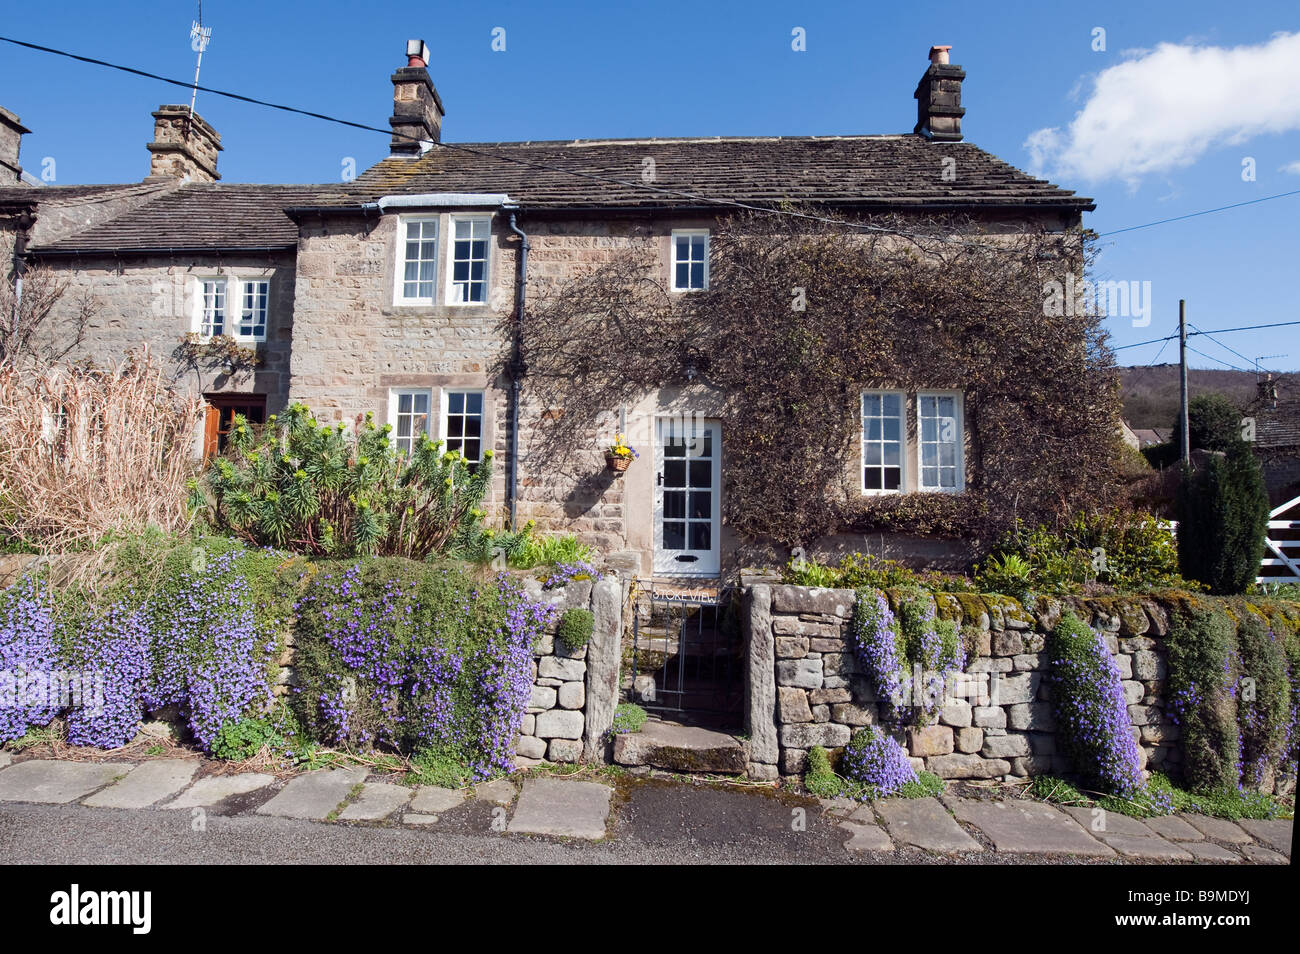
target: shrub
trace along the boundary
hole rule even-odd
[[[1131,797],[1143,787],[1139,751],[1131,732],[1129,715],[1119,669],[1101,634],[1091,630],[1072,613],[1066,613],[1052,632],[1047,644],[1052,705],[1058,728],[1057,736],[1072,759],[1079,774],[1103,791],[1123,797]]]
[[[1239,778],[1238,761],[1240,740],[1230,688],[1236,681],[1233,663],[1233,623],[1221,612],[1187,603],[1173,615],[1167,640],[1169,675],[1167,686],[1167,708],[1174,722],[1181,727],[1186,781],[1193,790],[1205,792],[1237,787]]]
[[[1041,526],[1031,530],[1018,526],[998,543],[989,559],[976,568],[976,580],[984,590],[1014,596],[1024,602],[1031,593],[1054,593],[1075,592],[1085,583],[1102,582],[1122,590],[1141,591],[1159,587],[1184,587],[1188,584],[1179,576],[1177,550],[1173,535],[1165,523],[1151,514],[1118,510],[1102,513],[1079,512],[1057,530]]]
[[[647,718],[647,711],[636,704],[627,702],[618,704],[615,710],[612,727],[613,734],[623,734],[639,732]]]
[[[907,783],[916,783],[918,779],[901,744],[874,726],[867,726],[854,733],[841,756],[840,769],[845,778],[865,786],[863,797],[882,797],[898,793]]]
[[[259,430],[237,415],[232,427],[227,455],[215,461],[205,474],[211,502],[196,490],[194,504],[202,506],[214,526],[252,543],[326,556],[389,555],[422,559],[437,552],[487,559],[492,548],[491,533],[481,524],[484,513],[479,508],[491,479],[492,451],[486,449],[482,463],[474,464],[457,452],[444,452],[442,442],[422,436],[408,458],[390,443],[391,424],[377,429],[369,414],[352,434],[341,423],[334,427],[319,424],[303,404],[294,404]]]
[[[1188,403],[1189,439],[1190,448],[1221,452],[1225,452],[1242,442],[1242,410],[1229,398],[1220,392],[1207,392],[1191,398]],[[1181,454],[1181,441],[1182,429],[1181,414],[1177,414],[1172,423],[1171,444],[1177,454]]]
[[[572,608],[564,612],[560,620],[557,631],[557,637],[569,651],[576,652],[587,644],[594,632],[594,615],[591,610],[580,608]]]
[[[1241,445],[1223,457],[1211,456],[1195,472],[1184,471],[1178,495],[1178,554],[1180,571],[1186,577],[1202,582],[1215,594],[1243,594],[1256,579],[1264,551],[1269,508],[1259,463],[1246,445]]]
[[[300,600],[296,648],[301,686],[293,696],[295,712],[313,737],[329,744],[383,745],[402,751],[435,750],[442,759],[464,764],[479,778],[512,767],[513,747],[531,691],[531,650],[538,635],[554,620],[555,608],[532,601],[504,574],[485,587],[454,568],[395,559],[379,559],[318,572]]]
[[[1291,687],[1288,677],[1288,662],[1282,640],[1255,614],[1247,613],[1240,623],[1237,638],[1241,677],[1236,689],[1241,746],[1240,780],[1247,786],[1259,786],[1273,769],[1282,769],[1286,759],[1291,723]]]

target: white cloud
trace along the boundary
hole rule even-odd
[[[1280,167],[1279,171],[1289,174],[1300,175],[1300,160],[1295,160]]]
[[[1279,33],[1263,44],[1230,48],[1164,43],[1098,73],[1083,107],[1065,129],[1055,127],[1036,130],[1024,142],[1035,173],[1094,181],[1120,179],[1134,186],[1144,176],[1190,165],[1213,146],[1240,144],[1255,135],[1300,130],[1300,33]]]

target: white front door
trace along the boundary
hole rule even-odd
[[[720,422],[684,417],[664,417],[656,421],[654,515],[654,569],[656,574],[676,576],[716,576],[720,571],[720,507],[721,431]]]

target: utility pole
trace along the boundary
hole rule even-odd
[[[1179,304],[1180,369],[1180,412],[1181,442],[1180,455],[1184,466],[1190,466],[1190,445],[1188,399],[1187,335],[1185,312],[1185,300],[1180,299]]]

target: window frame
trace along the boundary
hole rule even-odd
[[[458,307],[484,307],[488,305],[491,285],[491,259],[493,227],[493,216],[489,214],[450,215],[448,232],[450,237],[447,250],[445,267],[446,275],[445,303],[449,306]],[[479,301],[468,300],[462,301],[455,300],[455,290],[459,284],[454,277],[456,261],[456,226],[463,222],[469,224],[471,232],[470,243],[474,241],[473,230],[476,223],[483,223],[486,229],[484,241],[483,274],[483,299]],[[471,257],[468,262],[472,265],[475,260]],[[473,283],[472,277],[467,283]]]
[[[860,438],[859,445],[859,482],[861,493],[869,496],[903,494],[907,492],[908,468],[908,426],[909,408],[908,395],[906,391],[895,389],[867,389],[860,392],[859,401]],[[868,396],[894,396],[899,398],[899,465],[899,483],[897,488],[867,488],[866,483],[866,474],[867,462],[866,448],[868,441],[864,402]],[[882,455],[882,464],[872,466],[885,467]],[[877,443],[885,444],[883,439]]]
[[[964,461],[965,437],[964,392],[956,390],[930,389],[916,392],[916,440],[917,492],[944,493],[960,493],[964,491],[965,481]],[[952,488],[924,486],[923,450],[925,443],[923,436],[922,409],[922,400],[927,397],[934,398],[953,398],[957,432],[954,447],[955,484]]]
[[[439,273],[438,261],[442,251],[442,229],[441,216],[437,214],[414,214],[410,215],[398,215],[395,247],[394,292],[393,302],[395,306],[431,306],[437,304],[439,291],[438,281]],[[432,222],[434,227],[433,247],[432,294],[428,297],[405,297],[405,278],[407,231],[408,225],[417,222],[423,223]],[[417,287],[419,285],[417,269]]]
[[[400,398],[405,395],[426,397],[428,402],[425,414],[425,428],[423,432],[426,436],[433,437],[432,421],[435,405],[434,389],[417,387],[390,388],[389,396],[388,423],[393,427],[390,435],[393,442],[395,453],[405,454],[408,458],[413,456],[416,446],[417,434],[414,428],[409,438],[411,445],[409,449],[403,449],[398,442],[404,438],[398,437]]]
[[[263,343],[268,339],[272,309],[272,278],[268,276],[243,279],[233,274],[195,275],[192,331],[206,342],[217,336],[223,335],[237,341],[249,343]],[[262,334],[246,334],[242,332],[245,287],[260,285],[266,285],[266,299]],[[205,330],[206,300],[205,286],[210,283],[222,285],[224,290],[222,328],[220,332],[213,333],[211,329]]]
[[[673,229],[670,233],[669,262],[670,278],[670,290],[675,293],[686,293],[702,291],[709,289],[710,275],[710,257],[711,239],[710,230],[706,228],[694,229]],[[702,236],[704,240],[703,255],[703,285],[698,288],[677,286],[677,267],[679,263],[677,256],[677,238],[682,237],[694,237]],[[689,265],[692,260],[687,258],[689,282]]]
[[[454,394],[472,395],[477,394],[481,397],[480,413],[479,456],[475,459],[470,459],[470,465],[476,465],[482,461],[488,445],[488,394],[486,388],[452,386],[441,388],[439,415],[439,437],[443,442],[444,452],[450,451],[448,424],[450,412],[450,397]],[[462,412],[461,417],[469,416]],[[463,434],[460,440],[464,440]]]
[[[230,322],[230,295],[231,277],[223,275],[196,276],[195,294],[193,318],[193,330],[203,341],[208,341],[217,336],[226,335]],[[206,288],[207,284],[220,285],[222,289],[222,321],[221,330],[214,332],[210,326],[205,330],[207,295]]]
[[[235,338],[239,340],[261,342],[265,341],[268,337],[271,294],[271,282],[269,278],[252,278],[237,280],[239,306]],[[261,332],[248,334],[243,333],[245,301],[248,290],[258,286],[265,286],[265,298],[263,304]],[[227,300],[229,300],[229,281],[227,287]]]

